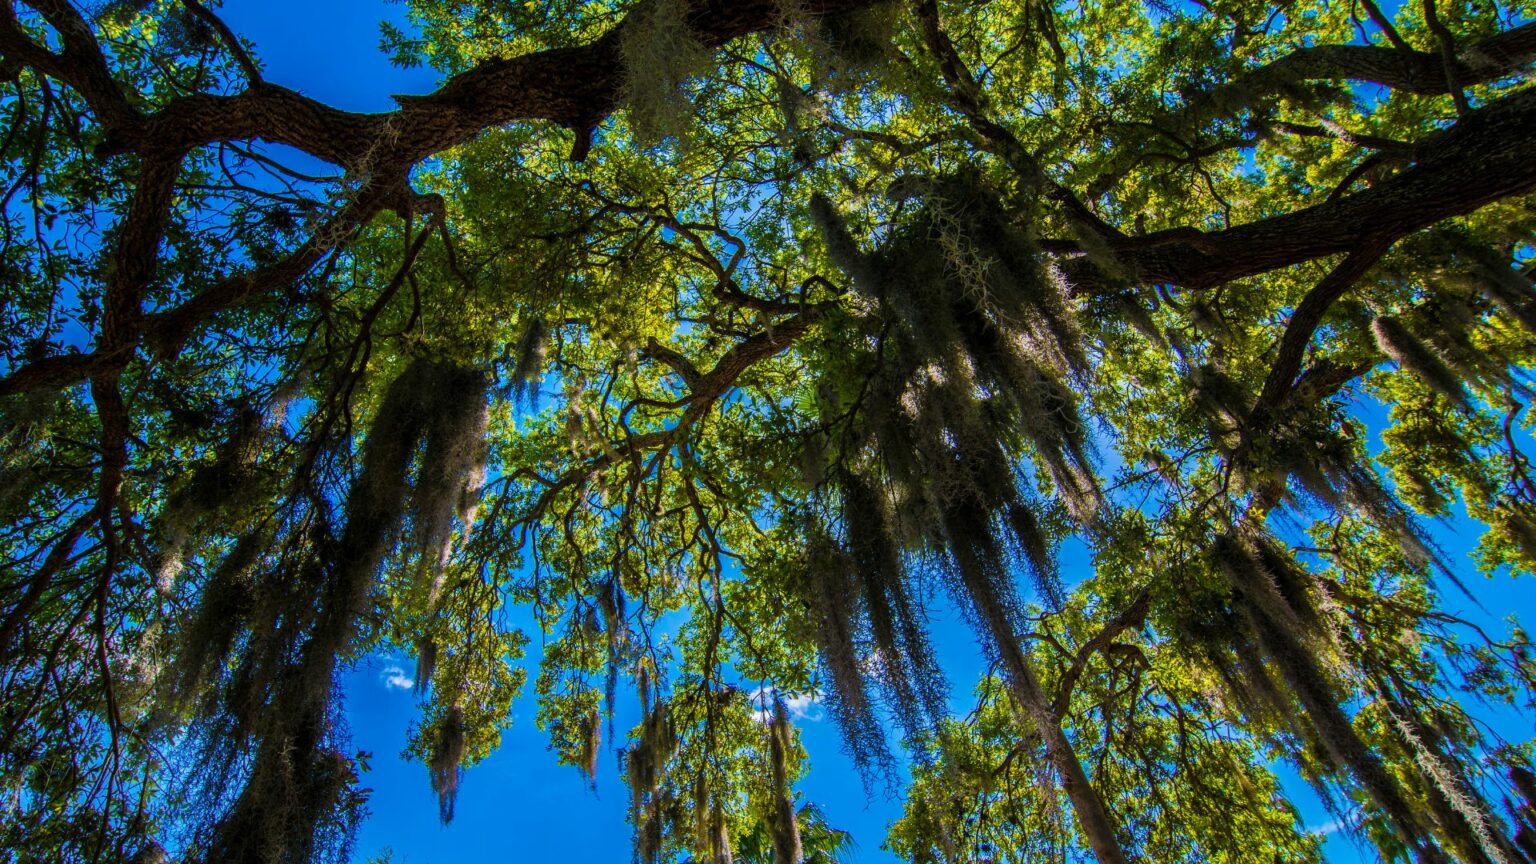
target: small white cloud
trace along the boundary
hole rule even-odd
[[[1342,817],[1331,820],[1313,829],[1311,833],[1317,834],[1326,837],[1341,831],[1353,831],[1355,826],[1353,822],[1357,814],[1351,812]]]
[[[821,695],[817,690],[804,694],[791,695],[784,699],[785,708],[792,720],[800,721],[817,722],[825,719],[825,711],[817,701]],[[754,713],[758,723],[768,724],[772,719],[772,703],[776,693],[772,687],[760,687],[750,696],[752,704],[759,706]]]
[[[410,690],[414,685],[414,679],[401,666],[391,665],[384,668],[380,674],[380,681],[386,689],[397,690]]]
[[[816,722],[824,718],[825,712],[817,701],[820,694],[814,691],[807,694],[792,696],[784,701],[792,719]]]

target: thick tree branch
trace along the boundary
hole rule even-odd
[[[175,195],[175,184],[182,162],[182,155],[178,153],[145,159],[128,211],[118,226],[119,236],[107,262],[101,333],[97,340],[99,348],[109,351],[138,341],[144,288],[152,278],[159,256],[159,248]]]
[[[1374,187],[1307,208],[1217,232],[1201,232],[1188,228],[1110,241],[1110,248],[1137,284],[1171,284],[1200,290],[1280,268],[1374,245],[1384,245],[1450,217],[1467,214],[1496,201],[1536,191],[1536,159],[1530,158],[1530,129],[1536,128],[1536,89],[1523,89],[1471,112],[1457,124],[1416,145],[1417,162]],[[1078,256],[1062,263],[1065,275],[1078,293],[1092,293],[1112,287],[1090,259]]]
[[[120,151],[169,147],[187,149],[223,141],[258,139],[289,145],[332,163],[350,167],[366,163],[400,169],[468,140],[485,129],[523,120],[547,120],[583,132],[595,126],[618,106],[625,76],[619,46],[629,16],[623,23],[592,43],[485,62],[448,80],[434,93],[418,97],[396,97],[402,107],[394,112],[365,114],[339,110],[279,86],[264,83],[235,96],[195,95],[176,99],[143,121],[119,130],[113,142]],[[780,6],[773,0],[705,0],[695,3],[689,21],[701,43],[716,49],[732,39],[774,26],[781,16]],[[827,15],[871,5],[872,0],[816,0],[801,5],[809,15]]]
[[[644,355],[660,361],[670,367],[682,380],[685,387],[690,391],[694,391],[699,388],[701,376],[690,360],[684,355],[659,343],[655,338],[650,338],[644,350]]]
[[[1329,308],[1361,277],[1378,261],[1387,248],[1385,244],[1373,243],[1353,251],[1306,294],[1293,313],[1275,353],[1275,358],[1257,401],[1251,411],[1246,427],[1251,434],[1266,427],[1274,410],[1281,406],[1295,389],[1307,347]]]
[[[0,51],[48,76],[56,78],[74,89],[85,99],[104,125],[111,126],[127,124],[137,116],[111,73],[105,56],[95,38],[90,25],[67,0],[33,0],[29,3],[59,35],[62,51],[56,54],[37,44],[22,29],[11,0],[0,3]]]
[[[110,327],[91,354],[46,359],[15,370],[0,380],[0,395],[76,384],[103,370],[122,369],[146,334],[162,353],[174,353],[206,318],[299,277],[344,236],[388,203],[375,195],[392,194],[392,179],[381,192],[373,178],[404,178],[412,165],[492,127],[520,120],[548,119],[584,133],[617,107],[625,76],[618,43],[629,19],[592,43],[487,62],[448,80],[437,92],[423,97],[400,98],[401,109],[380,115],[341,111],[285,88],[257,82],[241,94],[229,97],[201,94],[177,98],[149,117],[135,114],[113,80],[87,22],[64,0],[34,0],[33,4],[60,33],[66,51],[57,56],[26,37],[8,0],[0,5],[0,50],[82,92],[107,130],[108,152],[140,152],[146,167],[111,263],[113,273],[107,294]],[[179,164],[185,152],[216,142],[250,139],[286,144],[349,169],[364,183],[364,191],[329,226],[277,265],[233,276],[176,308],[141,322],[137,302],[155,262],[175,171],[166,178],[160,168]],[[695,4],[689,20],[699,39],[711,48],[775,24],[782,13],[775,0],[704,0]],[[873,0],[817,0],[803,5],[807,14],[826,15],[870,5]]]
[[[1299,49],[1194,98],[1177,116],[1176,125],[1228,113],[1235,106],[1250,105],[1255,94],[1276,92],[1290,83],[1307,80],[1347,80],[1374,83],[1391,89],[1422,95],[1447,95],[1457,88],[1490,82],[1513,74],[1536,61],[1536,23],[1528,23],[1467,46],[1448,62],[1441,54],[1363,45],[1319,45]]]

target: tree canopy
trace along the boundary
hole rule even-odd
[[[0,860],[248,863],[344,859],[368,799],[340,717],[340,672],[384,650],[414,655],[421,706],[410,744],[450,821],[460,774],[494,751],[525,689],[556,759],[595,779],[599,759],[622,760],[639,861],[833,861],[847,840],[795,786],[808,766],[784,698],[817,696],[871,787],[898,786],[905,806],[886,843],[909,861],[1306,862],[1322,856],[1277,779],[1298,774],[1386,861],[1536,862],[1536,752],[1484,719],[1536,708],[1536,657],[1517,621],[1493,630],[1448,611],[1495,574],[1536,571],[1536,484],[1529,459],[1536,274],[1536,5],[1527,0],[1289,0],[1135,0],[407,0],[412,28],[384,28],[394,62],[438,69],[442,86],[379,114],[346,112],[264,80],[261,57],[203,0],[5,0],[0,5],[0,317]],[[965,610],[989,662],[982,681],[948,680],[927,622],[943,605]],[[1430,529],[1446,517],[1477,527],[1475,556],[1445,554]],[[614,729],[614,702],[639,705],[638,726]],[[1092,563],[1076,573],[1059,564],[1064,544]],[[544,645],[536,670],[520,662],[530,638]]]

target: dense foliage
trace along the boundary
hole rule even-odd
[[[1526,0],[1212,2],[867,0],[409,1],[413,30],[385,28],[385,50],[443,73],[442,88],[378,115],[345,113],[263,80],[260,58],[200,0],[0,2],[0,515],[0,861],[301,862],[343,857],[368,800],[340,718],[339,674],[372,653],[415,655],[422,708],[410,744],[450,820],[460,774],[493,751],[525,688],[557,759],[594,778],[601,758],[623,760],[638,858],[653,861],[833,861],[847,841],[795,787],[807,765],[783,699],[820,694],[871,785],[907,783],[888,847],[910,861],[1041,860],[1265,862],[1320,859],[1276,775],[1299,774],[1387,861],[1536,862],[1536,752],[1485,722],[1536,708],[1536,657],[1518,623],[1483,628],[1446,611],[1454,591],[1477,597],[1487,575],[1536,571],[1536,485],[1529,457],[1536,304],[1530,263],[1536,216],[1536,6]],[[991,663],[983,681],[947,681],[926,622],[946,604],[965,610]],[[1440,517],[1478,526],[1475,557],[1447,556],[1426,533]],[[530,610],[545,649],[530,677],[512,610]],[[641,706],[636,728],[613,729],[618,700]],[[1063,543],[1093,564],[1063,573]]]

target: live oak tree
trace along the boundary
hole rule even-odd
[[[1250,2],[739,0],[527,3],[409,0],[413,29],[384,31],[397,63],[433,65],[443,85],[376,115],[341,111],[263,79],[260,53],[199,0],[0,3],[0,148],[4,161],[0,397],[0,848],[6,860],[297,862],[344,856],[367,799],[340,718],[339,673],[378,651],[412,653],[422,708],[410,744],[450,820],[461,773],[495,749],[526,676],[510,609],[530,610],[544,647],[532,690],[555,756],[595,780],[600,759],[623,760],[638,857],[650,861],[832,861],[847,842],[794,787],[807,767],[784,698],[820,695],[873,788],[911,778],[888,846],[911,861],[970,861],[985,845],[1007,860],[1302,861],[1320,857],[1274,773],[1296,772],[1384,859],[1536,861],[1536,786],[1530,742],[1502,740],[1484,717],[1533,709],[1536,661],[1518,623],[1494,633],[1447,610],[1491,573],[1536,569],[1536,491],[1527,455],[1536,313],[1531,263],[1536,183],[1536,7],[1528,2]],[[982,682],[947,682],[926,622],[946,603],[965,612],[992,666]],[[1429,520],[1463,514],[1483,528],[1474,559],[1448,557],[1428,536]],[[1084,551],[1091,568],[1063,571],[1061,544]],[[618,702],[639,706],[637,727],[614,729]]]

